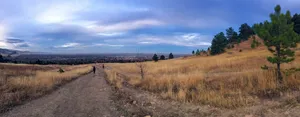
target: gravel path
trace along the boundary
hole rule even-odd
[[[113,92],[109,85],[105,82],[103,70],[98,70],[95,74],[91,73],[87,75],[81,77],[72,82],[67,84],[59,89],[55,91],[50,94],[35,100],[29,102],[23,105],[15,107],[10,111],[6,113],[3,113],[0,117],[118,117],[121,115],[114,106],[113,102],[110,97]]]

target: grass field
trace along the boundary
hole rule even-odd
[[[33,99],[40,96],[45,94],[51,91],[57,87],[79,76],[87,73],[91,71],[91,65],[64,66],[54,65],[43,65],[45,66],[37,65],[15,64],[0,64],[0,112],[5,111],[8,107],[20,104],[27,100]],[[65,72],[60,74],[58,71],[61,67]]]
[[[265,57],[272,54],[263,48],[252,49],[240,51],[236,50],[230,50],[223,54],[215,56],[195,56],[170,60],[166,60],[157,62],[145,62],[145,78],[141,79],[139,71],[140,70],[135,63],[130,63],[108,64],[113,70],[105,70],[113,83],[120,85],[124,81],[125,81],[134,86],[148,91],[156,93],[167,99],[172,99],[184,102],[189,102],[206,104],[218,107],[233,108],[258,104],[260,99],[267,99],[279,97],[281,96],[283,92],[287,92],[298,91],[300,88],[300,73],[294,73],[288,76],[284,76],[283,84],[279,86],[277,83],[274,70],[261,70],[262,65],[275,66],[268,63]],[[287,64],[283,64],[283,69],[294,67],[300,68],[300,52],[297,51],[296,56],[296,60]],[[119,80],[119,74],[123,74],[122,80]],[[293,99],[300,98],[298,97],[292,97]]]

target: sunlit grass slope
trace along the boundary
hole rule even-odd
[[[252,105],[257,103],[259,98],[266,97],[275,97],[280,95],[280,92],[284,91],[299,90],[300,86],[300,73],[295,73],[284,77],[284,81],[282,86],[278,86],[277,84],[274,70],[261,70],[262,65],[275,66],[268,63],[265,56],[271,55],[266,49],[260,48],[256,49],[250,49],[240,52],[237,50],[229,50],[224,54],[213,56],[194,56],[186,58],[181,58],[156,62],[145,62],[146,66],[146,79],[141,79],[137,65],[135,63],[115,64],[108,64],[112,69],[113,73],[121,73],[127,76],[125,79],[128,83],[146,90],[160,94],[162,97],[187,102],[194,102],[222,107],[233,108],[248,105]],[[294,62],[283,65],[283,69],[294,67],[300,68],[300,53],[296,52],[296,59]],[[111,77],[118,77],[115,75],[111,75]]]

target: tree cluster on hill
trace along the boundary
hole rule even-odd
[[[166,57],[163,55],[162,54],[159,58],[157,54],[154,54],[152,58],[153,61],[157,62],[159,60],[166,60]],[[168,59],[173,59],[174,57],[174,56],[171,52],[168,57]]]
[[[282,13],[280,5],[277,5],[274,9],[274,13],[270,14],[270,20],[255,24],[251,27],[246,23],[242,24],[239,28],[239,34],[230,26],[226,31],[226,35],[222,32],[215,35],[212,41],[211,46],[209,51],[211,55],[216,55],[225,52],[226,46],[228,49],[233,48],[233,44],[238,44],[244,41],[248,40],[248,38],[252,36],[253,40],[250,48],[255,48],[261,44],[256,40],[254,35],[256,34],[263,39],[265,44],[270,52],[274,54],[266,59],[271,63],[276,65],[277,77],[279,82],[283,81],[281,66],[282,63],[289,63],[295,59],[295,52],[292,48],[296,47],[298,42],[300,42],[300,14],[295,14],[292,18],[290,11],[285,12],[287,13]],[[291,72],[300,71],[300,68],[292,68],[285,71]],[[191,52],[194,55],[200,55],[200,51],[199,50]],[[270,68],[266,65],[261,68],[265,69]],[[242,50],[239,51],[242,52]]]
[[[202,49],[201,50],[197,49],[195,53],[194,49],[192,52],[192,54],[197,56],[202,55],[209,55],[207,53],[209,52]]]
[[[211,55],[215,55],[220,54],[224,52],[225,52],[225,48],[227,48],[229,49],[234,47],[234,44],[237,44],[242,42],[248,40],[248,38],[255,34],[254,30],[246,23],[242,24],[241,25],[239,28],[239,33],[235,31],[234,30],[232,27],[230,27],[227,29],[226,30],[226,35],[222,32],[219,33],[215,35],[212,41],[210,49],[212,49],[209,51]]]

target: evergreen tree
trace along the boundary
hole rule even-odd
[[[231,27],[227,29],[226,30],[226,36],[229,42],[230,43],[237,42],[238,37],[238,33],[234,31],[235,30]]]
[[[230,28],[226,29],[226,36],[228,40],[232,38],[234,32],[235,32],[233,28],[232,27],[228,27]]]
[[[174,57],[172,53],[170,53],[168,59],[173,59]]]
[[[211,49],[210,54],[213,55],[219,54],[225,52],[225,49],[228,43],[228,41],[225,36],[223,32],[218,33],[217,35],[215,35],[213,40],[212,41]]]
[[[254,31],[256,34],[260,33],[262,28],[263,28],[264,24],[262,23],[257,23],[252,26],[252,27]]]
[[[265,40],[265,44],[268,48],[270,52],[272,52],[274,56],[270,56],[266,58],[270,63],[278,65],[277,66],[277,77],[279,80],[279,82],[282,82],[283,78],[281,72],[281,64],[284,63],[288,63],[294,60],[294,54],[295,52],[290,48],[295,48],[296,44],[299,40],[299,36],[294,32],[293,25],[292,23],[289,23],[290,19],[290,12],[288,11],[287,10],[286,14],[281,13],[281,7],[278,5],[274,8],[275,12],[270,15],[271,22],[265,21],[263,25],[263,26],[260,27],[257,34]]]
[[[192,52],[193,56],[195,53],[194,49]]]
[[[165,60],[165,56],[163,55],[161,55],[160,58],[160,60]]]
[[[234,32],[230,40],[229,39],[229,43],[234,43],[238,42],[239,37],[237,32]]]
[[[153,61],[157,62],[158,60],[158,58],[157,54],[154,54],[152,58]]]
[[[200,55],[200,50],[198,49],[197,48],[196,55]]]
[[[0,53],[0,62],[3,62],[4,60],[2,55]]]
[[[240,34],[239,35],[240,39],[243,40],[248,40],[248,39],[250,36],[255,34],[252,28],[246,23],[245,23],[241,25],[239,29]]]
[[[294,31],[299,34],[300,34],[300,14],[295,14],[291,20],[294,24]]]

